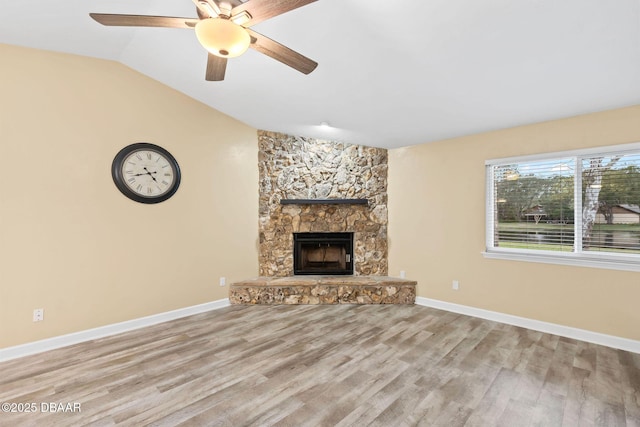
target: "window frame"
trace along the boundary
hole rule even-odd
[[[610,156],[614,154],[635,153],[640,152],[640,142],[633,143],[537,154],[485,160],[485,250],[481,253],[485,258],[578,266],[620,270],[627,271],[640,271],[640,255],[632,255],[609,252],[592,252],[582,251],[582,159],[586,157],[605,156]],[[574,186],[574,210],[579,217],[574,219],[574,247],[572,252],[566,252],[530,249],[494,247],[495,240],[494,219],[495,196],[494,189],[494,166],[517,163],[557,159],[571,157],[575,159]]]

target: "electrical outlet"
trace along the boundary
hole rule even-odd
[[[401,270],[400,273],[400,278],[405,278],[406,276],[406,272],[403,270]]]
[[[453,290],[459,290],[459,282],[457,280],[453,280],[452,287]]]
[[[219,281],[219,285],[221,286],[225,286],[226,284],[226,278],[224,277],[220,277]]]
[[[43,321],[44,317],[44,310],[42,309],[34,309],[33,314],[33,322],[36,322]]]

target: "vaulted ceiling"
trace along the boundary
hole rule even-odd
[[[310,75],[305,75],[251,49],[245,55],[229,60],[224,82],[205,82],[207,55],[191,29],[104,27],[88,17],[90,12],[196,17],[196,9],[191,0],[49,0],[38,3],[10,0],[0,3],[0,43],[64,52],[118,61],[256,128],[389,148],[404,146],[631,105],[640,104],[640,0],[320,0],[258,24],[251,28],[320,63]]]

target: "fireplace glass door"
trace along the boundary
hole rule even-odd
[[[353,267],[353,232],[345,232],[343,233],[294,233],[294,275],[352,275],[354,270]]]

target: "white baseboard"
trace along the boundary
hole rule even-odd
[[[141,328],[172,320],[229,306],[229,299],[225,298],[220,300],[170,311],[95,328],[46,339],[6,348],[0,349],[0,362],[22,357],[79,343]]]
[[[229,299],[220,300],[140,318],[51,338],[11,347],[0,349],[0,362],[22,357],[75,344],[125,332],[160,323],[229,306]],[[416,304],[521,327],[620,349],[640,354],[640,341],[623,338],[566,326],[511,315],[453,303],[421,297],[416,297]]]
[[[507,324],[565,337],[593,343],[636,353],[640,353],[640,341],[633,340],[566,326],[497,312],[472,307],[443,301],[420,297],[416,297],[416,304],[475,317],[481,318]]]

